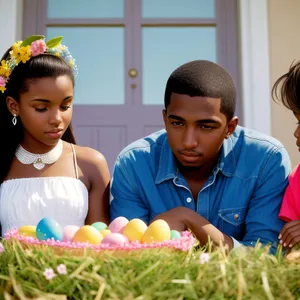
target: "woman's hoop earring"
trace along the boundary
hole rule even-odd
[[[14,126],[17,124],[17,115],[15,114],[13,114],[12,122]]]

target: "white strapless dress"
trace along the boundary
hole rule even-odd
[[[37,225],[40,220],[45,217],[49,217],[54,219],[63,227],[67,225],[75,225],[80,227],[84,225],[88,210],[88,202],[89,194],[87,189],[83,182],[76,178],[68,177],[39,177],[35,178],[21,178],[4,181],[0,186],[0,221],[2,228],[2,237],[7,230],[15,228],[19,228],[24,225]]]

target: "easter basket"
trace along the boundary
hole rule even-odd
[[[5,238],[8,243],[17,244],[24,250],[32,250],[34,249],[48,251],[50,248],[56,255],[91,256],[98,257],[110,255],[117,256],[138,255],[142,252],[154,252],[187,251],[193,247],[195,243],[195,239],[190,231],[185,231],[180,233],[175,230],[170,230],[169,225],[163,220],[157,220],[148,226],[143,221],[138,219],[134,219],[130,221],[123,217],[118,217],[108,225],[101,222],[96,222],[90,226],[86,225],[80,228],[76,226],[69,225],[62,228],[54,219],[48,218],[44,218],[39,222],[37,226],[22,226],[21,228],[9,230],[5,233]]]
[[[117,245],[105,244],[94,245],[89,243],[72,242],[68,241],[66,242],[62,241],[62,242],[51,239],[41,241],[36,238],[22,235],[15,229],[6,232],[5,239],[9,244],[9,242],[18,244],[24,251],[30,251],[35,249],[41,251],[48,251],[50,247],[53,252],[57,255],[87,256],[100,258],[110,256],[115,256],[122,257],[130,255],[138,256],[142,253],[149,252],[162,252],[187,251],[193,248],[195,243],[195,239],[189,230],[181,233],[181,239],[168,240],[160,242],[154,242],[150,244],[137,242],[129,242]]]

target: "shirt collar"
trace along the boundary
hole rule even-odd
[[[159,184],[167,180],[175,178],[177,175],[177,168],[174,157],[173,153],[169,145],[167,135],[166,135],[165,139],[162,145],[157,175],[155,180],[155,184]],[[224,140],[221,150],[221,154],[217,164],[214,170],[220,170],[225,176],[230,177],[234,174],[236,167],[236,159],[234,154],[233,147],[234,142],[232,136],[228,137],[230,138]]]
[[[168,140],[167,134],[166,133],[165,138],[165,139],[162,145],[160,157],[159,162],[159,166],[157,175],[155,181],[156,184],[159,184],[164,181],[167,180],[175,178],[177,173],[177,165],[176,167],[174,156],[172,151],[169,145]]]
[[[218,163],[218,167],[219,169],[225,176],[230,177],[235,173],[237,162],[236,164],[236,160],[234,152],[234,142],[233,135],[232,135],[227,139],[225,139],[222,146],[220,158]]]

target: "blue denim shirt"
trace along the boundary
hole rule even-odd
[[[235,238],[238,242],[248,245],[254,245],[258,239],[263,243],[272,243],[273,248],[277,246],[278,236],[283,224],[278,218],[279,211],[285,189],[287,185],[287,178],[291,169],[289,156],[283,145],[273,138],[257,132],[238,126],[230,138],[224,140],[218,164],[216,165],[209,178],[199,193],[197,201],[195,201],[185,179],[176,167],[173,154],[170,148],[165,130],[159,131],[149,136],[132,143],[119,154],[114,169],[111,190],[112,197],[110,207],[111,220],[121,215],[129,219],[139,218],[148,223],[157,215],[179,206],[187,207],[197,212],[224,233]]]

